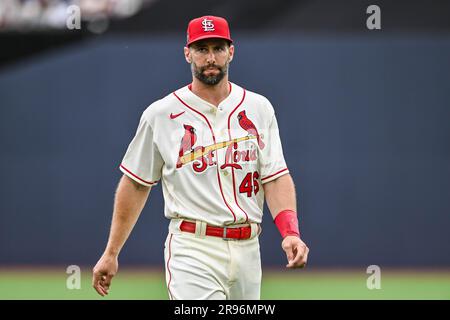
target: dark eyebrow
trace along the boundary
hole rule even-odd
[[[206,44],[194,44],[196,45],[192,45],[192,47],[194,50],[198,50],[202,48],[206,48],[207,47]]]

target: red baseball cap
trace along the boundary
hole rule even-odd
[[[230,36],[230,32],[229,28],[228,23],[224,18],[215,16],[204,16],[202,17],[196,18],[190,21],[188,25],[187,34],[187,42],[186,46],[188,46],[194,42],[200,40],[210,38],[219,38],[228,40],[229,42],[233,42]]]

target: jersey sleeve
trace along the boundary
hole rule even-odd
[[[163,160],[154,140],[153,130],[151,126],[147,121],[143,113],[137,131],[126,152],[120,166],[121,171],[130,178],[145,186],[155,186],[160,179],[163,165]]]
[[[274,180],[283,175],[289,173],[284,157],[283,153],[281,140],[279,134],[279,130],[277,120],[275,114],[273,114],[270,121],[268,128],[264,132],[264,137],[262,138],[266,146],[261,150],[261,163],[260,167],[261,173],[261,183],[264,184],[273,180]]]

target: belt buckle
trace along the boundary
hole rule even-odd
[[[226,226],[224,226],[223,229],[223,237],[222,235],[223,240],[228,241],[232,240],[230,239],[232,238],[227,238],[227,231],[228,227]]]

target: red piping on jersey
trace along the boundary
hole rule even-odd
[[[170,300],[173,300],[173,295],[171,293],[170,288],[171,278],[172,278],[169,266],[169,262],[171,258],[171,243],[173,234],[170,235],[169,244],[169,257],[167,263],[167,268],[169,275],[169,279],[167,287],[168,287],[169,296]]]
[[[283,169],[273,174],[261,179],[261,181],[267,179],[276,175],[286,170],[288,170],[288,168],[284,168],[286,169]]]
[[[174,96],[184,105],[191,110],[197,113],[203,117],[207,124],[212,134],[214,145],[216,142],[214,132],[206,116],[204,115],[200,112],[191,107],[186,103],[174,92],[173,91]],[[236,216],[234,212],[233,212],[231,208],[226,201],[224,196],[219,173],[219,168],[217,165],[217,175],[219,186],[223,200],[226,205],[232,214],[234,219],[234,223],[236,220]]]
[[[120,167],[123,168],[123,169],[134,177],[143,182],[147,184],[155,184],[156,182],[157,181],[153,182],[150,182],[142,179],[133,173],[121,164]]]
[[[240,107],[244,100],[246,95],[246,91],[244,88],[242,100],[239,103],[233,110],[229,115],[228,120],[228,130],[230,142],[232,140],[231,136],[230,127],[230,122],[232,114]],[[246,212],[241,208],[237,200],[236,191],[235,180],[234,167],[232,167],[232,172],[233,186],[233,190],[235,201],[237,205],[245,215],[246,217],[246,223],[248,220],[248,216]]]

